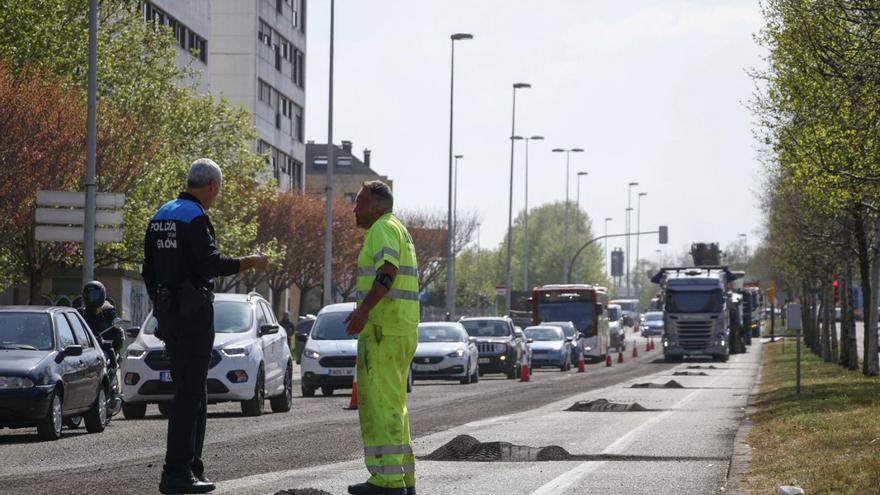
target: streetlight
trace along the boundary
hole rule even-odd
[[[570,149],[556,148],[551,151],[557,153],[564,152],[566,153],[565,192],[565,209],[563,246],[564,252],[563,279],[564,283],[569,283],[568,276],[568,269],[570,261],[569,254],[568,238],[569,222],[569,186],[570,164],[570,153],[573,152],[579,153],[585,151],[581,148],[572,148]]]
[[[477,316],[482,316],[481,303],[481,251],[480,232],[481,224],[477,222],[477,254],[476,252],[477,260],[476,292],[476,310]]]
[[[323,290],[323,304],[328,305],[333,302],[332,285],[332,266],[333,202],[333,175],[335,164],[333,141],[333,112],[334,90],[334,56],[335,0],[330,1],[330,40],[329,63],[329,75],[328,84],[329,88],[328,101],[328,156],[325,195],[326,199],[325,208],[325,234],[324,257]]]
[[[455,307],[454,286],[454,267],[453,236],[454,232],[453,219],[453,125],[454,93],[454,50],[456,41],[473,39],[473,35],[466,33],[455,33],[450,36],[451,44],[450,100],[449,130],[448,171],[448,201],[446,257],[447,261],[447,277],[446,308],[450,316],[454,316]]]
[[[739,237],[743,238],[744,245],[745,249],[745,254],[747,258],[748,256],[748,249],[747,234],[745,233],[739,233],[738,236]]]
[[[640,251],[640,205],[642,197],[648,196],[646,192],[639,192],[637,199],[637,215],[636,238],[636,255],[635,259],[636,263],[636,270],[638,270]],[[637,294],[639,294],[640,284],[640,279],[637,275],[636,284]]]
[[[581,182],[580,179],[588,175],[588,172],[582,171],[577,172],[577,182],[576,205],[577,205],[576,209],[578,216],[580,213],[580,209],[579,205],[580,199],[580,186]],[[579,279],[579,266],[575,266],[575,284]],[[575,232],[575,238],[576,236],[576,230]]]
[[[606,277],[610,276],[609,275],[608,264],[607,240],[608,230],[608,222],[614,219],[610,217],[606,217],[604,220],[604,234],[606,237],[603,242],[604,248],[604,259],[603,266],[605,270]]]
[[[543,140],[544,136],[535,135],[525,139],[526,150],[525,151],[525,196],[524,219],[524,234],[523,257],[523,290],[528,292],[529,288],[528,280],[529,264],[529,253],[528,222],[529,206],[528,197],[529,175],[529,141],[534,140]]]
[[[631,216],[630,212],[632,211],[631,202],[631,190],[633,186],[638,186],[638,182],[630,182],[628,185],[628,200],[626,212],[626,261],[626,279],[627,295],[630,296],[629,292],[631,288],[630,269],[630,248],[631,226]]]
[[[453,219],[450,231],[450,237],[454,240],[457,233],[457,229],[458,225],[457,220],[457,200],[459,184],[459,171],[458,166],[459,160],[464,156],[459,154],[460,155],[454,155],[454,188],[453,211]],[[455,274],[455,264],[457,252],[454,243],[450,262],[452,268],[451,273]],[[453,303],[453,309],[454,307],[454,301]]]
[[[511,309],[512,275],[512,216],[513,210],[512,206],[513,188],[514,160],[515,127],[516,89],[526,89],[531,88],[531,84],[519,82],[512,85],[513,92],[512,107],[512,123],[510,137],[510,170],[509,193],[509,215],[508,220],[507,243],[506,278],[506,300],[508,315]]]

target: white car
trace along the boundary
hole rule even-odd
[[[301,389],[303,397],[313,397],[319,387],[323,395],[330,396],[337,389],[351,389],[356,371],[357,345],[357,336],[347,336],[345,319],[356,307],[355,303],[341,303],[326,306],[319,312],[304,347],[301,363]],[[411,392],[412,378],[411,373],[407,385],[407,392]]]
[[[413,379],[458,379],[461,384],[477,383],[479,376],[479,357],[475,338],[469,337],[463,326],[456,322],[437,322],[433,323],[421,323],[418,328],[419,336],[419,341],[411,367]]]
[[[207,383],[209,402],[240,401],[243,414],[253,417],[262,414],[267,397],[274,412],[288,412],[292,404],[292,361],[286,336],[267,301],[257,293],[244,294],[216,294],[214,301],[214,322],[215,336]],[[148,404],[157,403],[162,414],[168,416],[173,395],[173,377],[170,371],[170,361],[165,354],[164,343],[155,336],[157,321],[150,312],[135,339],[128,347],[122,360],[123,392],[123,413],[126,418],[143,418]]]

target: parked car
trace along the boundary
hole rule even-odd
[[[476,339],[479,356],[480,376],[486,373],[504,373],[508,379],[514,379],[519,375],[522,352],[522,337],[516,335],[512,320],[507,317],[474,317],[470,318],[463,318],[460,322],[470,336]]]
[[[286,333],[282,330],[268,302],[256,292],[248,294],[216,294],[213,302],[215,335],[207,381],[208,401],[213,402],[238,401],[245,416],[259,416],[264,412],[265,398],[269,398],[272,412],[288,412],[292,404],[292,361]],[[164,343],[155,336],[157,321],[150,312],[134,342],[129,345],[122,363],[123,387],[123,413],[126,418],[135,419],[144,418],[148,404],[155,403],[163,415],[170,415],[170,402],[173,397],[173,376],[170,370],[170,360],[165,352]]]
[[[74,309],[66,307],[11,306],[0,308],[0,428],[36,427],[38,435],[42,440],[57,440],[62,435],[62,425],[77,426],[83,418],[88,433],[98,433],[104,430],[108,422],[107,401],[109,382],[106,373],[106,359],[101,345],[89,329],[86,323]]]
[[[614,304],[609,304],[607,307],[607,313],[609,324],[610,347],[614,347],[620,351],[626,351],[626,334],[623,322],[623,316],[620,305]]]
[[[463,326],[459,323],[453,322],[421,323],[418,328],[419,341],[411,367],[413,379],[458,379],[461,384],[477,383],[479,375],[478,352],[475,338],[469,337]]]
[[[532,366],[537,369],[543,367],[559,367],[560,371],[568,371],[571,367],[573,342],[571,337],[567,337],[559,326],[551,325],[541,325],[526,328],[525,333],[526,337],[532,341],[533,357]]]
[[[567,321],[558,321],[556,322],[544,322],[540,324],[543,326],[557,326],[561,328],[565,337],[571,339],[571,356],[572,362],[578,363],[582,355],[586,358],[588,345],[587,336],[577,331],[577,330],[573,322]]]
[[[643,337],[654,336],[659,336],[663,334],[664,326],[663,312],[647,312],[644,316],[645,320],[643,325],[641,327],[641,334]]]
[[[311,330],[316,319],[314,315],[301,316],[299,321],[296,324],[294,330],[295,352],[295,359],[297,364],[301,364],[303,350],[307,342]]]
[[[303,397],[314,397],[316,390],[320,388],[323,395],[330,396],[336,389],[351,389],[356,372],[357,344],[357,335],[349,336],[346,332],[347,325],[344,321],[356,307],[355,303],[340,303],[325,306],[318,314],[308,338],[302,355],[301,382],[301,389]],[[412,392],[412,373],[409,374],[407,385],[407,392]]]

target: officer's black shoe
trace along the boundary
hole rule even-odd
[[[165,494],[196,494],[209,493],[215,489],[215,484],[208,482],[204,482],[193,476],[171,476],[163,472],[159,488],[160,493]]]
[[[406,494],[409,495],[416,495],[416,488],[414,487],[407,487],[406,490]]]
[[[348,493],[352,495],[407,495],[407,488],[386,488],[368,483],[361,483],[363,484],[351,485],[348,488]]]

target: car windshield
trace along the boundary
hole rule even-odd
[[[538,317],[541,322],[560,321],[569,321],[573,323],[578,331],[590,333],[592,329],[593,317],[593,302],[588,302],[564,301],[560,302],[540,303],[538,307]]]
[[[346,333],[347,324],[344,322],[350,313],[346,311],[335,311],[320,314],[317,318],[312,328],[311,334],[311,338],[315,340],[355,340],[358,338],[357,334],[350,336]]]
[[[662,321],[663,317],[663,313],[647,313],[645,316],[645,320],[648,321]]]
[[[510,327],[508,323],[504,321],[494,320],[466,320],[461,322],[470,337],[504,337],[510,335]]]
[[[309,334],[314,324],[315,320],[313,319],[309,319],[298,322],[295,327],[295,332],[299,334]]]
[[[722,294],[721,290],[712,290],[710,291],[667,291],[666,300],[666,309],[668,312],[695,313],[712,313],[721,311],[723,303]]]
[[[0,317],[0,350],[41,350],[45,351],[54,349],[54,341],[52,328],[49,315],[45,313],[15,312],[1,312]]]
[[[464,331],[454,326],[447,325],[443,326],[419,326],[418,330],[420,343],[447,342],[462,342],[466,340]]]
[[[608,316],[609,320],[614,321],[619,320],[621,317],[621,311],[619,307],[609,307],[608,310]]]
[[[545,325],[555,326],[561,329],[565,337],[575,337],[576,331],[570,323],[566,322],[544,322]]]
[[[213,303],[214,309],[214,330],[218,333],[241,333],[250,330],[252,326],[253,311],[251,306],[245,302],[236,302],[230,301],[216,302]],[[150,335],[154,334],[157,326],[157,320],[152,315],[147,322],[144,329],[144,333]]]
[[[541,327],[539,328],[527,328],[525,331],[526,336],[535,341],[557,341],[563,339],[563,335],[561,329],[557,328],[551,328]]]

